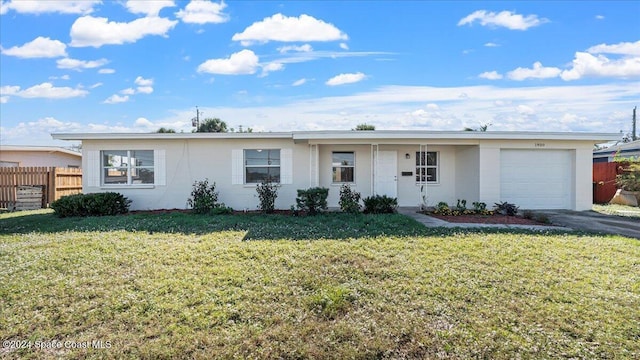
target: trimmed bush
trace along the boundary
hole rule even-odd
[[[120,193],[110,192],[103,193],[77,194],[63,197],[51,203],[50,206],[58,217],[95,216],[102,216],[123,214],[128,212],[131,201]]]
[[[340,191],[340,198],[339,203],[341,211],[349,213],[359,213],[361,206],[359,202],[361,198],[361,194],[352,190],[350,186],[346,184],[342,184]]]
[[[256,190],[258,194],[260,204],[258,205],[262,212],[267,213],[273,213],[275,208],[275,201],[277,197],[277,184],[272,183],[267,180],[257,185]]]
[[[323,211],[327,210],[327,200],[329,189],[320,187],[313,187],[315,188],[303,189],[298,189],[297,192],[296,204],[299,209],[306,212],[310,215],[314,215]]]
[[[191,196],[186,203],[192,208],[194,213],[201,214],[206,214],[211,212],[214,208],[219,206],[218,202],[218,192],[215,191],[215,182],[209,186],[208,178],[202,181],[195,181],[192,188]]]
[[[397,198],[392,198],[385,195],[376,195],[368,197],[363,200],[365,209],[364,208],[364,213],[372,214],[391,213],[395,213],[398,206],[397,202]]]

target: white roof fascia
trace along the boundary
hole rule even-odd
[[[0,145],[0,151],[24,151],[47,152],[59,152],[75,156],[80,157],[83,155],[79,152],[59,147],[47,146],[30,146],[8,145]]]
[[[480,132],[474,131],[393,131],[377,130],[375,131],[322,131],[300,132],[293,132],[293,136],[294,140],[326,140],[353,139],[384,140],[397,139],[428,140],[432,139],[436,140],[459,139],[488,140],[572,140],[602,142],[614,140],[619,138],[621,134],[615,133],[559,132],[519,132],[497,131]]]
[[[155,140],[188,139],[275,139],[292,139],[292,133],[288,132],[267,132],[245,133],[225,133],[51,133],[52,139],[65,140],[142,140],[148,139]]]

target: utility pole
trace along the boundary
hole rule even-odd
[[[200,113],[198,108],[196,105],[196,117],[194,118],[192,118],[192,126],[196,128],[196,133],[198,130],[200,121],[199,120]]]
[[[636,141],[638,138],[636,134],[636,112],[637,106],[633,108],[633,112],[632,135],[632,141]]]

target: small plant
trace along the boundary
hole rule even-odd
[[[212,212],[210,211],[219,205],[217,203],[218,199],[218,192],[215,191],[216,183],[209,185],[208,179],[201,181],[195,181],[192,188],[191,196],[186,203],[192,208],[194,213],[201,214],[206,214]]]
[[[51,203],[50,206],[54,211],[56,215],[60,217],[89,216],[101,216],[123,214],[128,212],[131,201],[120,193],[110,192],[103,193],[77,194],[63,197]]]
[[[392,198],[385,195],[376,195],[365,198],[363,201],[364,203],[364,213],[371,214],[391,213],[395,213],[398,205],[397,202],[397,198]]]
[[[523,218],[527,219],[532,220],[534,219],[535,215],[532,211],[528,210],[524,210],[522,214]]]
[[[273,213],[275,208],[275,200],[277,197],[277,185],[267,180],[257,185],[256,190],[258,194],[260,205],[259,203],[259,207],[263,213]]]
[[[234,211],[233,208],[227,206],[223,203],[219,204],[212,209],[211,208],[210,214],[213,215],[224,215],[233,214]]]
[[[495,211],[504,215],[511,216],[515,216],[518,212],[519,206],[518,208],[515,204],[509,203],[505,201],[506,202],[495,203],[494,208]]]
[[[306,212],[310,215],[315,215],[323,211],[327,210],[327,200],[329,188],[315,187],[314,188],[304,189],[298,189],[297,192],[296,204],[299,209]]]
[[[466,205],[467,201],[463,199],[458,199],[457,201],[456,210],[463,213],[467,208],[466,209]]]
[[[546,214],[540,213],[536,215],[535,218],[536,221],[541,223],[548,224],[551,222],[549,218]]]
[[[436,206],[434,213],[440,215],[452,215],[452,212],[447,203],[440,201]]]
[[[341,211],[349,213],[359,213],[361,206],[359,202],[361,198],[361,194],[352,190],[350,186],[346,184],[342,184],[340,191],[340,198],[339,203]]]
[[[486,203],[482,202],[473,202],[472,204],[474,212],[479,213],[484,213],[486,210]]]

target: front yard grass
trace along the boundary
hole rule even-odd
[[[426,229],[402,215],[379,216],[334,214],[302,218],[283,216],[199,216],[187,214],[138,215],[79,219],[59,219],[46,212],[0,215],[0,340],[61,341],[61,349],[0,349],[0,356],[10,358],[347,358],[640,358],[640,242],[628,238],[555,233],[504,233],[449,229]],[[97,340],[110,347],[74,349],[70,345]]]
[[[604,205],[594,204],[593,206],[593,210],[599,213],[609,215],[613,215],[633,218],[640,219],[640,207],[626,206],[627,205],[608,204]]]

